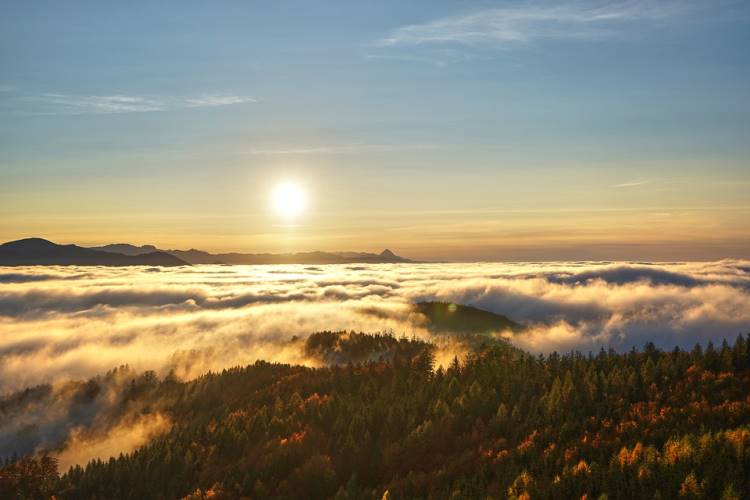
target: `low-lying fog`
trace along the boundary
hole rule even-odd
[[[427,338],[424,319],[409,308],[413,302],[438,300],[470,305],[505,315],[530,327],[510,339],[518,346],[534,352],[599,349],[602,345],[624,350],[652,341],[662,348],[691,347],[697,342],[732,340],[740,333],[750,332],[750,261],[724,261],[709,263],[573,263],[274,266],[197,266],[181,268],[135,268],[51,267],[0,268],[0,395],[34,384],[86,378],[126,363],[136,370],[154,369],[159,373],[172,368],[182,377],[262,359],[306,363],[297,344],[288,340],[322,330],[390,331]]]
[[[54,267],[0,268],[0,458],[16,454],[51,451],[59,458],[61,469],[132,450],[170,427],[169,419],[156,408],[140,408],[138,400],[125,404],[127,389],[146,370],[188,378],[212,370],[251,363],[258,359],[315,365],[322,361],[306,357],[301,339],[319,330],[386,331],[429,339],[425,317],[415,312],[411,303],[436,300],[476,306],[523,323],[527,328],[520,333],[500,332],[518,346],[534,352],[596,350],[603,346],[623,350],[651,341],[664,348],[722,341],[750,331],[750,261],[723,261],[711,263],[648,264],[644,263],[436,264],[295,266],[197,266],[181,268],[122,268]],[[448,361],[460,344],[441,338],[438,357]],[[37,384],[49,384],[24,393],[10,393]],[[104,374],[88,383],[73,382]],[[131,368],[109,371],[125,363]]]

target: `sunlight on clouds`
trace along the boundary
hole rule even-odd
[[[104,460],[112,456],[117,456],[121,453],[128,453],[169,429],[170,422],[167,416],[158,413],[143,415],[131,422],[122,422],[107,431],[104,436],[93,436],[87,435],[87,429],[83,427],[77,427],[72,430],[65,444],[65,448],[57,455],[60,469],[65,470],[74,465],[84,466],[90,461],[97,458]]]
[[[513,343],[535,352],[606,347],[628,349],[653,339],[666,348],[728,338],[750,331],[750,264],[746,261],[722,261],[713,263],[635,264],[579,263],[280,266],[195,266],[188,268],[0,268],[0,393],[39,383],[86,378],[126,363],[139,370],[173,371],[188,379],[210,370],[250,363],[258,359],[310,364],[292,337],[303,338],[316,331],[329,330],[387,331],[426,338],[432,337],[421,316],[410,307],[413,302],[435,300],[471,305],[508,316],[527,325],[527,331],[512,336]]]
[[[209,265],[180,268],[36,267],[0,268],[0,396],[28,387],[30,398],[16,398],[0,424],[0,453],[50,451],[59,457],[62,468],[132,450],[170,428],[170,421],[162,414],[159,400],[147,408],[122,398],[137,378],[173,376],[183,380],[260,360],[317,366],[327,362],[305,351],[304,339],[316,331],[391,332],[434,342],[437,365],[446,366],[469,351],[458,335],[433,333],[426,318],[411,306],[415,302],[436,300],[474,306],[521,321],[527,328],[514,334],[505,331],[489,332],[535,354],[578,349],[585,351],[610,347],[623,351],[652,340],[661,348],[691,347],[698,342],[719,342],[750,331],[750,261],[728,260],[715,262],[658,264],[581,262],[509,264],[468,264],[219,266]],[[86,380],[93,377],[98,393],[89,395]]]

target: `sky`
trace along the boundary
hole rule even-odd
[[[411,258],[447,260],[709,260],[748,257],[750,236],[750,3],[730,0],[511,1],[424,1],[127,2],[3,2],[0,34],[0,242],[37,235],[57,242],[91,245],[119,242],[216,251],[279,252],[321,250],[379,251],[386,247]],[[271,196],[276,185],[292,181],[306,193],[306,209],[292,220],[274,212]]]

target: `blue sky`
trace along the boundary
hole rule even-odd
[[[102,243],[113,239],[164,245],[266,251],[395,247],[422,258],[640,258],[714,258],[740,255],[750,242],[747,195],[750,176],[750,3],[729,1],[624,1],[450,2],[133,2],[126,5],[97,2],[5,2],[0,30],[0,234],[3,240],[36,234],[67,242]],[[274,184],[291,178],[309,191],[310,211],[293,225],[275,219],[268,209],[268,194]]]

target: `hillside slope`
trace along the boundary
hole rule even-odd
[[[415,309],[426,317],[428,328],[437,333],[474,333],[489,334],[507,331],[516,332],[522,331],[524,326],[504,316],[470,306],[445,302],[422,302],[415,304]]]
[[[501,341],[487,340],[461,364],[433,372],[430,345],[389,361],[317,369],[261,362],[201,377],[193,382],[178,382],[174,378],[132,377],[116,407],[147,414],[157,412],[172,422],[170,429],[133,453],[72,469],[59,479],[52,460],[23,459],[0,469],[0,493],[56,495],[60,498],[260,498],[360,499],[400,498],[746,498],[750,487],[750,354],[746,338],[740,336],[734,346],[662,352],[647,344],[643,352],[555,355],[544,358],[531,357]],[[327,333],[313,344],[345,349],[350,338]],[[92,382],[78,399],[113,396]],[[371,341],[378,349],[405,341],[376,339]],[[358,344],[366,344],[368,339],[353,337]]]

